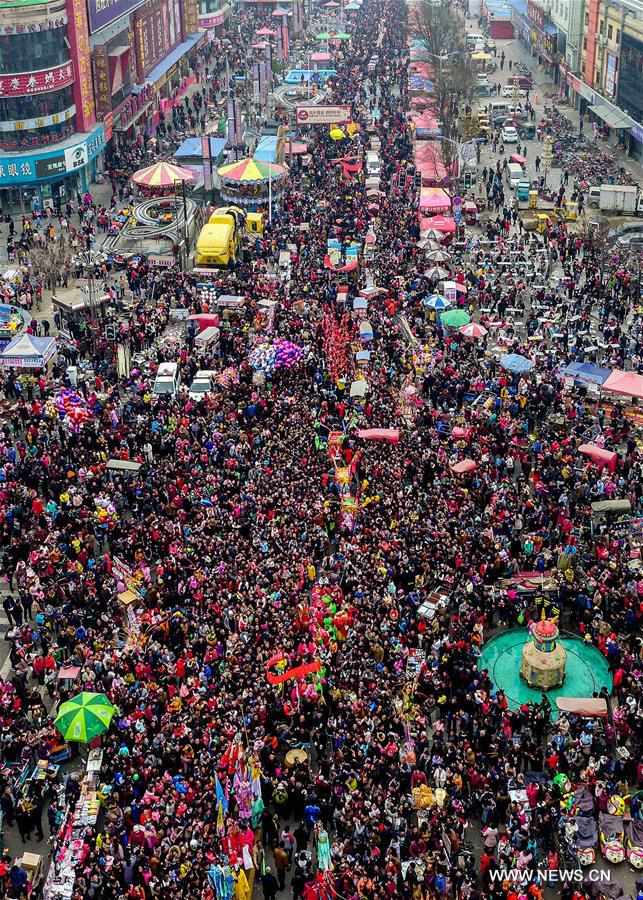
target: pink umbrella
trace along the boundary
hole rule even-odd
[[[267,27],[263,27],[256,32],[256,36],[276,36],[277,32]]]
[[[467,474],[472,472],[476,470],[477,466],[476,462],[470,459],[465,459],[451,466],[452,471],[456,474]]]
[[[469,292],[468,291],[467,285],[456,282],[455,285],[456,292],[465,293]]]
[[[478,323],[471,322],[458,329],[459,333],[468,338],[481,338],[488,334],[488,332],[486,328]]]

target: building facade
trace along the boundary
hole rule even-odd
[[[3,211],[30,211],[36,207],[59,206],[79,192],[85,193],[102,170],[106,145],[111,141],[131,142],[152,134],[165,108],[179,89],[187,87],[193,54],[205,34],[199,30],[199,0],[5,0],[0,7],[0,201]]]
[[[104,129],[97,123],[90,72],[86,6],[83,0],[55,0],[43,3],[38,0],[10,0],[0,7],[0,200],[3,208],[30,210],[36,206],[58,205],[79,191],[86,191],[96,173],[104,146]]]

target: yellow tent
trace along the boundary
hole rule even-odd
[[[483,61],[485,62],[491,60],[492,56],[484,51],[476,51],[471,56],[472,61]]]

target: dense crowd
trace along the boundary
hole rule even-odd
[[[527,312],[525,330],[505,324],[506,349],[538,356],[535,369],[515,376],[500,367],[486,343],[456,339],[423,304],[434,286],[419,234],[415,194],[391,187],[412,167],[405,6],[397,0],[367,0],[333,82],[333,101],[364,107],[378,84],[383,191],[374,217],[360,176],[346,180],[332,160],[338,151],[325,133],[308,133],[312,161],[306,189],[294,178],[252,258],[214,282],[220,292],[245,297],[244,307],[222,317],[220,344],[202,351],[167,334],[171,307],[207,311],[191,276],[130,265],[126,282],[135,297],[128,334],[141,363],[119,380],[106,342],[78,333],[72,359],[91,363],[93,375],[81,383],[88,416],[80,428],[60,419],[48,383],[13,404],[2,425],[2,565],[12,593],[3,605],[12,625],[11,680],[2,684],[3,755],[9,764],[42,757],[55,740],[38,685],[46,684],[57,703],[80,690],[104,692],[119,710],[102,742],[104,803],[98,826],[87,833],[73,899],[250,897],[254,881],[270,899],[288,882],[293,898],[502,898],[519,895],[512,884],[491,880],[493,870],[557,864],[561,793],[556,774],[623,796],[640,780],[643,581],[631,563],[634,535],[590,527],[592,501],[621,497],[640,515],[643,478],[635,424],[618,403],[607,410],[560,376],[561,364],[586,357],[577,317],[605,339],[616,364],[640,360],[641,331],[626,324],[635,293],[616,256],[607,278],[601,249],[560,229],[537,238],[491,233],[494,245],[452,254],[459,278],[488,318],[505,320],[508,306]],[[600,649],[614,677],[613,716],[606,729],[564,716],[553,722],[549,700],[514,708],[478,664],[480,646],[493,630],[537,620],[544,611]],[[349,278],[347,302],[325,260],[328,239],[363,240],[370,224],[377,237],[370,275],[383,292],[370,297],[367,314],[374,331],[364,399],[350,397],[358,324],[349,311],[366,277]],[[67,775],[65,793],[19,809],[7,787],[0,800],[8,827],[15,821],[24,839],[39,829],[44,809],[53,835],[78,784]],[[216,371],[220,387],[202,401],[152,394],[153,371],[162,360],[178,360],[184,385],[202,368]],[[304,348],[300,364],[268,373],[253,369],[248,357],[257,336],[288,339]],[[605,446],[619,453],[613,474],[590,464],[577,450],[598,421]],[[544,251],[543,288],[498,274],[506,258],[522,273]],[[134,623],[115,598],[124,590],[123,564],[130,569],[138,597]],[[539,307],[560,316],[556,336],[533,343]],[[548,588],[519,595],[511,579],[522,571],[541,572]],[[364,441],[359,428],[400,429],[400,443]],[[285,245],[295,245],[289,279],[274,276],[274,262]],[[1,886],[7,897],[23,896],[22,878],[8,865]],[[110,458],[142,462],[139,473],[115,473],[105,465]],[[322,668],[278,684],[272,675],[318,662]],[[81,668],[73,685],[50,677],[62,663]],[[279,303],[272,326],[267,326],[259,302],[266,297]],[[472,475],[455,477],[452,466],[466,458],[476,463]],[[529,814],[510,794],[526,786]],[[540,897],[543,889],[532,880],[521,896]],[[546,277],[552,264],[563,267],[557,286]],[[481,852],[471,850],[472,829],[480,832]],[[52,373],[63,378],[71,350]],[[431,599],[433,616],[419,611]]]

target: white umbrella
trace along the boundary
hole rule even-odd
[[[433,250],[427,253],[427,257],[430,261],[435,262],[447,262],[449,259],[449,254],[445,251],[441,249],[436,249],[438,250]]]
[[[449,275],[449,271],[439,266],[433,266],[424,273],[425,277],[441,279],[445,278]]]

